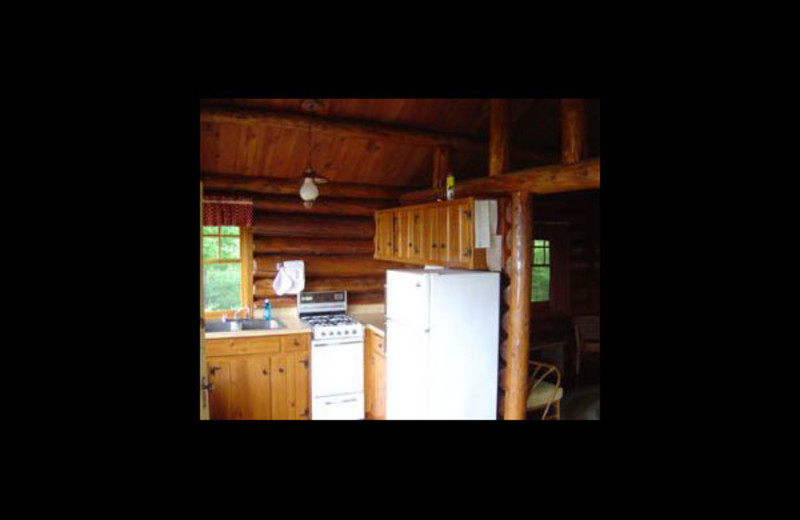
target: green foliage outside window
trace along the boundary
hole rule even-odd
[[[241,304],[241,240],[239,227],[229,227],[203,226],[203,251],[204,305],[206,311],[218,311],[238,308]]]
[[[531,288],[531,302],[546,302],[550,300],[550,242],[547,240],[534,240],[532,248],[533,258]]]

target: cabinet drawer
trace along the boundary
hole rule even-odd
[[[281,336],[262,336],[259,337],[212,339],[206,341],[207,347],[207,356],[239,355],[240,354],[262,354],[279,353],[281,349]]]
[[[309,349],[310,345],[310,334],[297,334],[295,335],[287,335],[281,337],[284,352],[288,352]]]

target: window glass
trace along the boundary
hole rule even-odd
[[[550,243],[548,240],[533,240],[533,252],[532,256],[533,260],[531,287],[531,302],[546,302],[550,300],[550,253],[549,255]]]
[[[242,240],[240,227],[222,226],[203,226],[203,263],[204,303],[205,311],[209,312],[233,310],[242,307]]]

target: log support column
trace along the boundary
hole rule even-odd
[[[509,256],[504,267],[509,279],[509,285],[505,297],[508,305],[508,309],[503,319],[506,334],[505,347],[505,367],[502,374],[504,378],[503,418],[507,420],[525,420],[527,394],[530,327],[531,257],[532,223],[532,214],[531,195],[526,192],[514,192],[510,199],[510,224],[506,238],[508,242]]]
[[[489,176],[499,175],[507,172],[509,167],[509,140],[510,120],[509,99],[490,99],[490,149]]]
[[[585,104],[583,99],[561,99],[562,121],[562,164],[574,164],[579,162],[585,158],[586,148],[585,119]]]
[[[451,169],[451,164],[450,147],[439,146],[434,149],[433,164],[433,188],[437,198],[444,200],[446,193],[446,179],[447,175]]]

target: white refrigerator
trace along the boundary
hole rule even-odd
[[[457,270],[387,270],[386,303],[386,418],[415,420],[466,419],[496,420],[497,414],[500,280],[497,272]]]

